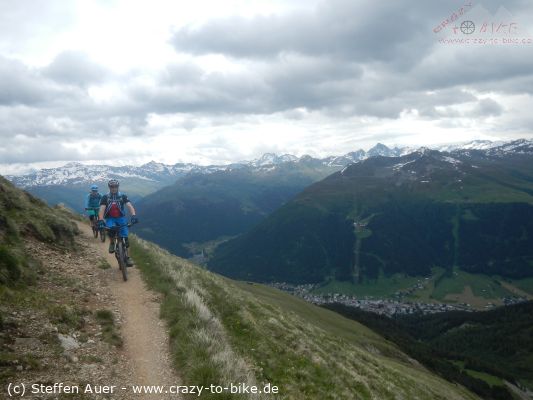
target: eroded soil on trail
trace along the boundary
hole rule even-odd
[[[81,233],[76,239],[76,251],[67,251],[27,238],[25,242],[27,248],[40,263],[37,283],[20,293],[14,292],[1,306],[4,315],[0,340],[2,358],[0,365],[0,379],[3,385],[23,383],[27,386],[25,398],[34,399],[74,398],[79,399],[179,399],[177,395],[149,395],[133,394],[132,385],[178,385],[180,381],[171,364],[168,347],[168,335],[164,324],[159,318],[158,296],[147,289],[135,267],[129,269],[129,280],[124,283],[113,254],[107,254],[107,244],[93,238],[90,226],[79,224]],[[79,387],[80,393],[73,395],[61,394],[30,394],[32,384],[53,385],[55,382]],[[83,393],[87,384],[95,389],[99,386],[116,386],[112,393]]]

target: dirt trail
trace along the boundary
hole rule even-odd
[[[108,261],[112,268],[106,271],[109,275],[108,284],[122,318],[120,329],[124,344],[124,351],[132,366],[134,375],[130,381],[135,385],[180,385],[179,377],[175,374],[170,361],[168,335],[164,323],[159,317],[159,300],[157,295],[146,288],[140,276],[140,272],[134,267],[128,269],[128,281],[124,282],[118,268],[115,256],[108,253],[108,240],[104,243],[94,239],[90,227],[84,224],[78,224],[83,235],[87,237],[87,243],[98,250],[101,255]],[[140,399],[179,399],[178,394],[166,395],[147,395],[143,397],[134,394],[131,398]]]

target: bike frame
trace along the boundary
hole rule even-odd
[[[125,281],[127,281],[127,266],[126,261],[128,256],[128,252],[125,241],[125,237],[119,236],[120,229],[123,227],[130,227],[134,224],[129,223],[122,225],[116,225],[110,228],[108,227],[103,228],[107,231],[116,233],[113,236],[113,240],[117,240],[115,243],[115,256],[117,260],[120,269],[122,273],[123,279]]]
[[[94,217],[91,221],[91,225],[95,239],[98,235],[98,231],[97,224],[99,208],[89,207],[91,208],[85,208],[86,211],[94,211]]]

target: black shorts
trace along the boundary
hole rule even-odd
[[[97,217],[94,215],[89,215],[89,219],[92,221]]]

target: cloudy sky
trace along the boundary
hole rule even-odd
[[[0,0],[0,173],[17,173],[31,166],[60,165],[69,161],[118,164],[140,163],[152,160],[164,162],[224,163],[257,157],[265,152],[322,155],[341,154],[381,142],[390,145],[424,145],[480,139],[533,138],[533,3],[528,0],[485,1],[399,0],[241,0],[151,1]]]

